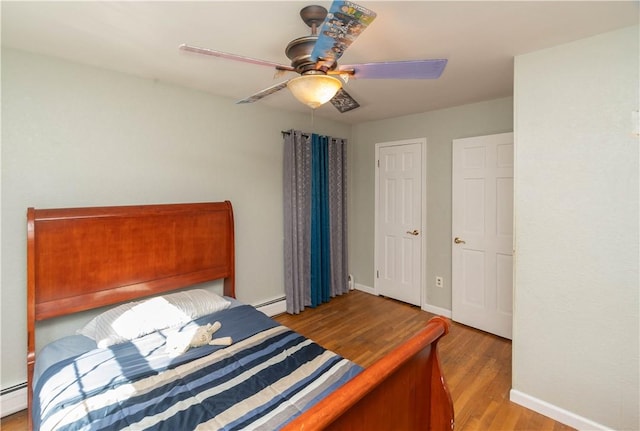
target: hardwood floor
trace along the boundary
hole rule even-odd
[[[567,431],[571,428],[509,401],[509,391],[511,383],[511,341],[458,324],[453,323],[450,333],[439,344],[440,357],[444,372],[454,403],[456,431],[509,431],[513,430],[532,431]],[[353,291],[314,309],[309,308],[299,315],[279,315],[274,319],[364,367],[370,365],[419,330],[433,315],[407,304],[357,291]],[[1,426],[2,431],[27,430],[27,417],[24,411],[2,419]]]
[[[0,428],[3,431],[24,431],[28,429],[28,423],[27,410],[23,410],[13,414],[6,417],[2,418]]]
[[[565,431],[574,429],[508,401],[511,384],[511,341],[453,322],[450,332],[439,344],[439,353],[445,377],[453,399],[457,431],[509,431],[513,430],[532,431]],[[419,330],[433,315],[413,306],[389,299],[371,295],[358,291],[351,291],[348,295],[334,298],[331,302],[313,309],[307,309],[299,315],[278,315],[276,320],[362,366],[368,366]]]

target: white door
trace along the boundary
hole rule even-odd
[[[513,278],[512,265],[513,243],[513,133],[453,140],[452,201],[452,320],[510,339],[512,335],[512,300]]]
[[[426,157],[426,139],[409,140],[377,144],[376,151],[375,258],[376,267],[375,282],[375,289],[378,294],[420,306],[422,297],[423,252],[424,248],[423,221],[425,212],[423,206],[423,188]]]

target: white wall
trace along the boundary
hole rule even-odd
[[[535,408],[550,409],[547,413],[580,428],[595,429],[600,425],[620,430],[640,430],[639,407],[639,249],[639,139],[632,136],[631,112],[639,107],[638,27],[632,27],[517,57],[515,63],[515,274],[513,360],[513,396]]]
[[[42,208],[231,200],[234,207],[236,233],[237,297],[247,303],[258,304],[284,295],[282,245],[282,130],[294,128],[346,138],[350,138],[350,126],[317,118],[312,131],[310,115],[289,113],[255,105],[235,105],[233,100],[211,96],[204,93],[27,53],[2,50],[2,176],[1,383],[3,389],[26,381],[26,209],[30,206]],[[56,334],[74,325],[55,325]]]
[[[427,137],[426,195],[427,199],[427,246],[426,254],[427,264],[427,299],[430,306],[445,310],[451,310],[451,187],[452,139],[513,131],[513,99],[509,97],[418,114],[354,125],[349,151],[349,267],[354,276],[356,283],[370,288],[374,288],[374,237],[375,143]],[[435,288],[435,276],[444,276],[444,288]]]

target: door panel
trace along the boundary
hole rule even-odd
[[[453,140],[452,200],[452,316],[453,320],[511,339],[512,312],[513,182],[513,133]]]
[[[376,145],[376,228],[375,253],[376,267],[375,290],[379,294],[417,305],[421,305],[422,291],[422,232],[423,222],[422,200],[423,172],[422,162],[423,154],[423,145],[420,140],[387,143]]]

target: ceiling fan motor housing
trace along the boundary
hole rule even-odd
[[[285,50],[286,55],[291,61],[291,65],[298,73],[302,74],[309,70],[315,70],[315,66],[316,62],[311,61],[311,53],[318,38],[318,35],[308,35],[310,36],[305,36],[295,39],[288,44]]]
[[[311,28],[311,35],[300,37],[293,40],[286,46],[285,53],[291,61],[291,65],[299,74],[325,74],[327,70],[320,70],[316,69],[316,62],[311,60],[311,54],[318,38],[317,31],[318,27],[323,24],[328,12],[326,8],[318,5],[311,5],[301,9],[300,15],[305,24]],[[332,70],[338,65],[334,64]]]

